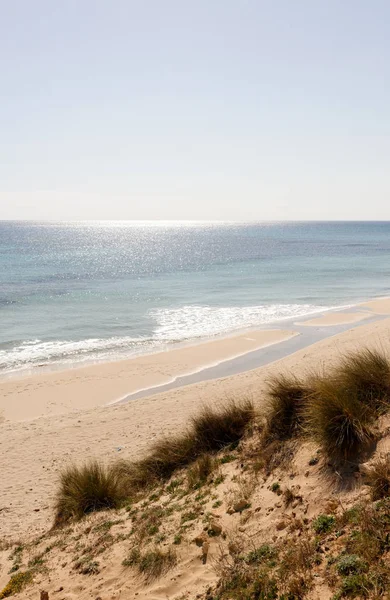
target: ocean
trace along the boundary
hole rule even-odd
[[[100,361],[113,360],[166,349],[178,344],[271,324],[282,325],[284,320],[302,317],[327,309],[347,306],[370,298],[390,295],[390,222],[286,222],[270,223],[132,222],[22,222],[2,221],[0,225],[0,373],[26,373],[43,366],[66,367]]]

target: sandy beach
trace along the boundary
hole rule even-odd
[[[109,404],[137,391],[167,383],[180,376],[198,371],[207,366],[214,365],[227,360],[286,340],[297,334],[280,328],[261,331],[253,331],[243,334],[178,348],[172,350],[130,359],[53,372],[38,373],[31,376],[0,381],[0,415],[3,420],[27,420],[42,416],[57,415],[74,410],[81,410]]]
[[[269,365],[229,377],[198,383],[122,404],[103,406],[98,405],[127,391],[130,378],[127,361],[118,369],[118,363],[89,367],[83,370],[84,378],[80,382],[80,374],[76,370],[65,373],[44,374],[28,379],[2,382],[2,408],[7,417],[0,427],[0,451],[3,458],[3,484],[0,510],[0,533],[5,538],[12,539],[45,531],[51,524],[55,483],[62,466],[74,461],[79,462],[91,457],[110,461],[122,456],[128,458],[141,454],[157,436],[168,435],[184,426],[190,416],[204,403],[218,404],[230,397],[251,396],[260,408],[268,376],[281,371],[300,373],[336,363],[342,354],[363,347],[380,347],[390,354],[390,317],[376,322],[358,325],[338,335],[327,338]],[[158,368],[152,364],[156,357],[144,357],[133,362],[147,370],[154,368],[153,381],[172,375],[172,356],[184,371],[204,363],[204,344],[195,347],[179,349],[161,356]],[[211,343],[214,350],[225,345],[225,354],[213,352],[213,360],[237,354],[238,347],[243,351],[266,344],[264,335],[271,335],[273,343],[287,338],[292,333],[282,332],[259,332],[258,338],[254,334]],[[17,389],[24,389],[24,403],[29,396],[25,386],[33,381],[35,387],[31,397],[34,409],[16,403]],[[390,314],[390,300],[367,303],[366,309]],[[124,383],[115,383],[115,377],[122,371],[125,375]],[[197,357],[198,363],[188,362],[193,351]],[[110,398],[105,395],[111,386],[115,389]],[[27,415],[36,417],[27,421]],[[98,372],[103,375],[102,379],[97,377]],[[141,385],[141,379],[135,386]]]

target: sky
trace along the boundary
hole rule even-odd
[[[386,0],[144,0],[0,0],[0,219],[186,219],[212,220],[349,219],[390,220],[390,105],[389,82],[390,58],[390,2]]]

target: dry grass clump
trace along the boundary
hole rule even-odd
[[[221,409],[217,411],[210,407],[205,406],[192,420],[192,434],[194,438],[194,449],[197,455],[207,452],[216,452],[227,446],[234,444],[242,439],[249,425],[254,420],[254,410],[253,403],[247,399],[240,402],[231,400]]]
[[[378,500],[390,496],[390,454],[384,459],[380,459],[375,462],[367,475],[367,482],[371,487],[372,500]]]
[[[115,468],[103,466],[94,460],[79,467],[74,465],[66,468],[60,475],[60,482],[55,505],[55,526],[59,526],[72,519],[79,519],[91,512],[118,507],[125,496],[121,480]]]
[[[199,457],[208,453],[216,452],[229,445],[240,441],[254,418],[254,410],[252,402],[248,400],[237,402],[232,400],[218,410],[206,406],[192,419],[190,427],[183,433],[171,438],[165,437],[154,444],[145,458],[133,463],[122,463],[117,467],[122,478],[126,479],[129,490],[142,489],[158,481],[169,479],[177,469],[184,467],[194,461]]]
[[[268,388],[267,419],[267,427],[266,435],[269,440],[287,440],[301,432],[303,423],[303,408],[306,398],[311,391],[310,386],[293,376],[280,375],[274,377],[270,380]]]
[[[348,391],[361,402],[370,407],[377,412],[385,412],[390,406],[390,364],[386,357],[377,350],[363,349],[358,352],[347,355],[336,370],[333,377],[337,382],[339,386]]]
[[[355,460],[373,438],[370,427],[375,417],[390,408],[390,363],[383,354],[376,350],[364,349],[344,357],[339,365],[328,373],[308,377],[302,381],[292,375],[282,375],[274,377],[269,383],[266,427],[263,436],[263,446],[265,451],[272,450],[271,463],[273,462],[273,445],[295,439],[301,432],[306,432],[321,446],[324,453],[334,463]]]
[[[122,562],[123,566],[131,566],[136,567],[139,573],[144,576],[146,584],[158,578],[176,565],[177,561],[177,556],[175,551],[172,547],[164,550],[157,547],[152,550],[149,550],[142,554],[138,549],[133,549],[128,557]]]
[[[188,469],[187,476],[188,485],[189,489],[195,489],[200,487],[206,483],[209,477],[216,467],[217,465],[215,458],[209,454],[204,454],[199,457]]]
[[[309,434],[321,447],[330,460],[337,463],[355,460],[373,438],[370,428],[372,420],[372,414],[368,407],[358,400],[358,398],[349,391],[337,385],[334,380],[324,378],[316,382],[316,388],[308,400],[305,409],[305,426]]]

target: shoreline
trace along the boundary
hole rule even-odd
[[[87,406],[60,412],[49,410],[41,416],[30,420],[7,420],[0,425],[0,452],[3,457],[3,475],[2,502],[0,514],[0,534],[4,540],[26,538],[30,539],[48,530],[51,526],[53,505],[58,477],[63,468],[71,464],[81,464],[90,459],[95,459],[106,464],[121,458],[131,460],[141,457],[155,440],[163,436],[175,435],[186,427],[189,421],[202,405],[220,406],[230,398],[251,398],[258,412],[263,411],[269,379],[276,375],[292,373],[298,377],[314,372],[333,368],[345,354],[367,347],[380,349],[390,359],[390,299],[382,317],[369,323],[365,320],[335,335],[328,336],[279,360],[250,370],[216,379],[202,381],[145,397],[139,400],[106,406]],[[86,389],[91,394],[97,389],[96,382],[86,381]],[[269,347],[275,349],[287,342]],[[324,331],[331,332],[332,328],[324,327]],[[14,402],[9,396],[8,403]]]
[[[269,347],[287,340],[298,334],[286,329],[265,329],[253,331],[249,334],[243,334],[197,344],[151,355],[143,355],[136,358],[47,373],[41,373],[18,379],[8,379],[0,381],[0,420],[27,420],[47,415],[59,415],[67,412],[113,405],[130,394],[167,384],[178,377],[193,373],[200,373],[210,365],[218,365],[226,361],[244,356],[251,351]]]
[[[153,356],[168,352],[211,342],[228,339],[253,332],[274,329],[285,329],[284,325],[296,322],[305,322],[309,319],[316,319],[317,315],[337,314],[347,310],[355,310],[359,307],[371,302],[381,301],[390,298],[386,297],[376,297],[353,304],[349,303],[330,307],[325,307],[308,312],[301,316],[285,317],[265,323],[210,335],[176,341],[171,341],[158,347],[128,355],[118,355],[112,358],[103,358],[87,359],[82,361],[58,362],[46,362],[19,369],[0,371],[0,384],[5,381],[19,380],[37,375],[71,371],[72,370],[113,363],[117,363],[149,356]]]
[[[302,318],[283,321],[284,329],[262,328],[201,343],[192,344],[153,354],[147,354],[132,358],[46,373],[40,373],[25,377],[0,379],[0,421],[16,421],[33,419],[47,415],[52,416],[99,407],[118,405],[143,397],[151,396],[184,386],[245,373],[272,363],[323,340],[358,326],[379,321],[390,315],[390,298],[381,298],[337,311],[323,311],[322,316],[316,318],[314,325]]]

